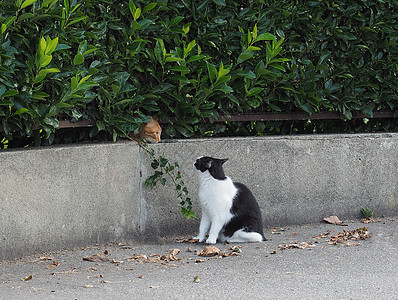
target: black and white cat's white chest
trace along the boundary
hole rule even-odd
[[[224,242],[253,242],[265,240],[263,232],[263,224],[260,209],[254,197],[248,188],[244,184],[233,182],[229,177],[225,176],[222,166],[228,159],[218,159],[210,157],[201,157],[196,160],[194,166],[198,172],[200,184],[199,191],[199,198],[202,210],[202,216],[200,225],[198,239],[203,242],[208,231],[209,236],[205,243],[213,244],[217,241]]]

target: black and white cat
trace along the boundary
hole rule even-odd
[[[194,168],[198,171],[200,183],[199,192],[199,198],[202,210],[202,215],[199,230],[199,235],[194,239],[199,239],[199,242],[203,242],[209,230],[209,234],[206,244],[215,244],[217,240],[220,242],[256,242],[265,241],[261,212],[258,203],[249,189],[243,184],[234,182],[224,174],[222,165],[229,159],[218,159],[210,157],[199,157],[194,164]]]

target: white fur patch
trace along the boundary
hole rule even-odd
[[[246,232],[242,230],[244,229],[240,229],[235,232],[234,233],[230,238],[226,238],[226,241],[232,243],[252,242],[260,242],[264,239],[263,238],[260,233],[254,232]]]

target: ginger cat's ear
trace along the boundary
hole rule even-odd
[[[156,121],[158,121],[158,115],[155,115],[151,116],[152,119]]]

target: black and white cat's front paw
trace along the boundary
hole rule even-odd
[[[216,244],[217,238],[210,238],[210,237],[206,240],[206,244]]]
[[[198,236],[191,238],[194,240],[199,240],[199,243],[202,243],[203,242],[205,238],[203,237]]]

